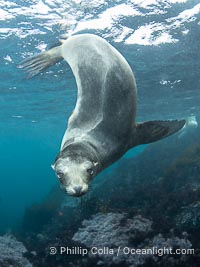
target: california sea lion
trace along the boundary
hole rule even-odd
[[[103,39],[95,35],[89,34],[82,34],[70,37],[59,46],[27,59],[21,63],[21,67],[25,69],[28,73],[29,78],[34,76],[50,66],[64,59],[70,65],[76,80],[78,91],[77,103],[73,112],[68,121],[68,126],[63,138],[60,151],[52,167],[55,171],[65,192],[73,196],[81,196],[87,192],[89,183],[98,173],[116,161],[130,149],[138,145],[150,143],[159,140],[176,132],[184,126],[186,120],[158,121],[150,121],[142,123],[136,123],[135,119],[136,115],[137,94],[136,85],[133,73],[129,65],[125,59],[116,49]]]

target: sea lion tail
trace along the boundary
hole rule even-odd
[[[135,133],[133,139],[132,146],[134,146],[142,144],[146,144],[157,141],[161,139],[169,136],[177,132],[178,131],[185,125],[186,121],[184,120],[168,120],[166,121],[149,121],[142,123],[137,124],[136,127],[136,139],[135,137]]]
[[[63,45],[61,45],[36,55],[28,58],[21,62],[18,67],[24,70],[27,74],[26,78],[28,79],[33,77],[37,75],[43,71],[44,70],[55,64],[63,59],[61,51],[61,46]]]

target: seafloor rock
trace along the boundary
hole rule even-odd
[[[189,254],[189,249],[193,248],[191,243],[187,238],[187,234],[184,233],[183,237],[180,238],[175,236],[171,236],[170,238],[165,238],[160,234],[156,236],[149,242],[148,246],[152,248],[157,248],[158,253],[155,253],[158,255],[156,256],[151,257],[151,261],[154,262],[154,265],[159,266],[165,267],[174,266],[190,266],[190,260],[191,256]],[[163,249],[168,249],[171,248],[171,252],[165,254]],[[178,249],[178,253],[176,253],[177,248]],[[182,254],[177,254],[181,252],[182,250]],[[188,251],[186,254],[187,249]]]
[[[136,216],[132,219],[127,219],[127,214],[123,213],[119,214],[120,213],[109,213],[107,214],[99,213],[93,216],[91,220],[85,220],[82,222],[83,228],[80,228],[78,232],[73,236],[73,241],[78,241],[88,247],[96,246],[97,247],[104,247],[108,246],[111,247],[126,246],[129,242],[130,239],[134,239],[139,237],[143,237],[151,231],[151,227],[152,223],[150,220],[145,219],[140,216]]]
[[[18,241],[14,236],[8,235],[3,235],[5,236],[0,236],[0,266],[3,267],[32,267],[32,265],[28,260],[28,259],[23,256],[24,253],[28,251],[27,250],[23,244],[23,243]]]
[[[80,228],[78,232],[74,235],[73,240],[78,242],[82,244],[91,249],[89,253],[89,257],[99,256],[98,264],[105,264],[109,266],[112,264],[130,263],[130,255],[126,255],[123,251],[123,248],[128,247],[131,241],[142,238],[143,239],[147,234],[151,232],[151,228],[152,222],[140,216],[136,216],[132,219],[127,218],[127,213],[107,213],[109,214],[98,213],[89,220],[84,220],[82,224],[84,228]],[[135,257],[132,263],[136,266],[145,262],[141,257]],[[95,254],[96,248],[99,250],[111,250],[108,252],[105,251],[103,254],[98,255],[99,253]],[[122,248],[122,251],[118,251],[119,247]]]
[[[193,230],[199,230],[200,228],[200,202],[196,202],[198,203],[192,203],[191,205],[184,207],[182,207],[181,212],[176,216],[175,220],[177,227]]]
[[[98,265],[107,266],[118,266],[120,265],[134,267],[141,266],[150,263],[159,266],[174,266],[174,264],[180,264],[188,261],[188,257],[184,255],[180,255],[179,257],[169,254],[159,257],[157,250],[159,249],[163,251],[163,248],[176,248],[186,249],[191,248],[192,244],[185,238],[180,238],[172,236],[169,238],[165,238],[160,234],[152,238],[147,238],[152,231],[151,227],[152,223],[151,221],[140,216],[134,216],[132,219],[128,218],[126,213],[111,213],[105,214],[99,213],[88,220],[84,220],[82,224],[83,225],[73,237],[73,240],[87,247],[89,252],[89,257],[97,259]],[[149,248],[150,253],[146,253],[145,249]],[[136,249],[140,251],[140,253],[136,253]],[[156,251],[152,250],[156,247]]]

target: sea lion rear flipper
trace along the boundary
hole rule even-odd
[[[165,121],[149,121],[142,123],[137,124],[136,129],[136,139],[134,138],[133,142],[137,143],[134,145],[145,144],[150,143],[161,139],[171,135],[178,131],[179,130],[184,126],[186,121],[184,120],[169,120]]]
[[[62,60],[63,58],[61,52],[61,46],[58,46],[43,52],[34,56],[28,58],[21,62],[18,67],[24,69],[27,73],[28,74],[26,78],[28,79],[33,77],[35,76],[44,70]]]

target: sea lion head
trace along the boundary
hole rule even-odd
[[[91,160],[85,157],[80,157],[68,156],[64,158],[61,158],[63,157],[57,159],[52,167],[54,170],[60,182],[61,188],[62,189],[68,194],[72,196],[79,197],[85,194],[88,190],[90,181],[96,176],[98,163]]]

